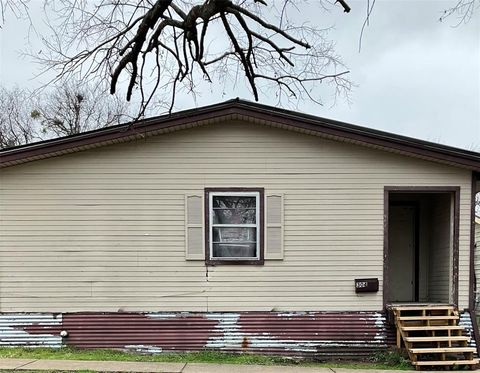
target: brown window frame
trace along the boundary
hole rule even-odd
[[[212,187],[204,189],[205,196],[204,201],[204,208],[205,214],[204,218],[205,222],[205,261],[206,265],[264,265],[264,221],[265,213],[264,209],[265,205],[264,199],[265,197],[264,188],[255,187],[247,188],[239,187],[215,188]],[[244,260],[242,259],[214,259],[210,258],[210,209],[209,202],[211,192],[226,192],[231,193],[254,192],[259,193],[259,223],[258,221],[259,237],[258,247],[259,253],[259,259],[254,259],[248,258]]]

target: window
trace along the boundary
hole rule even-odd
[[[206,189],[206,209],[207,213],[206,220],[206,256],[207,264],[235,263],[252,264],[263,264],[263,202],[264,194],[263,189],[241,188],[233,189]]]

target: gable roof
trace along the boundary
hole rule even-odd
[[[261,124],[290,129],[327,138],[361,145],[474,170],[480,172],[480,153],[473,152],[457,148],[403,136],[337,121],[260,104],[238,99],[234,99],[217,104],[141,120],[73,135],[39,142],[15,147],[0,151],[0,167],[5,167],[36,160],[84,150],[100,146],[139,139],[163,133],[231,119],[238,119]]]

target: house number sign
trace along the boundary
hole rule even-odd
[[[355,291],[356,293],[369,292],[378,292],[379,287],[379,283],[378,278],[370,278],[368,279],[355,279]]]

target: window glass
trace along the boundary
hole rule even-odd
[[[210,226],[209,230],[210,254],[211,259],[231,260],[240,259],[259,259],[258,227],[259,205],[259,192],[253,192],[238,193],[232,192],[210,192],[209,197],[209,208]]]
[[[256,224],[256,197],[213,196],[213,224]]]
[[[213,243],[213,257],[222,258],[226,258],[230,257],[237,258],[249,258],[256,257],[256,243],[242,244],[221,244]]]

